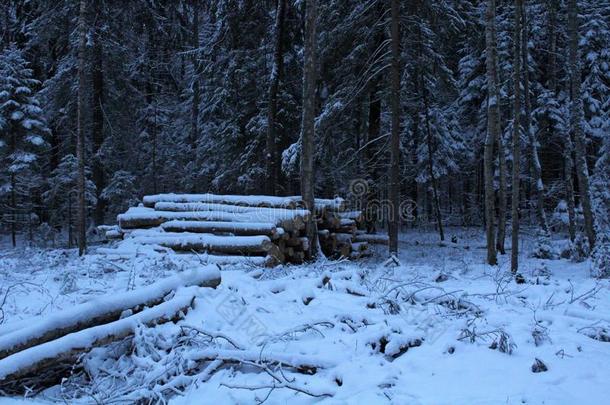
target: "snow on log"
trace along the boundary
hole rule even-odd
[[[161,228],[167,232],[211,233],[215,234],[222,233],[228,233],[240,236],[249,236],[264,235],[274,239],[278,238],[282,233],[278,231],[275,223],[255,222],[228,222],[212,221],[208,222],[194,221],[180,221],[174,220],[162,224]]]
[[[166,222],[173,220],[196,221],[233,222],[257,222],[272,223],[285,229],[290,231],[303,229],[309,211],[305,210],[271,209],[260,208],[244,212],[216,211],[158,211],[154,209],[141,207],[129,208],[126,213],[118,215],[117,219],[119,224],[122,229],[132,229],[156,227]]]
[[[285,208],[289,209],[302,208],[304,207],[301,196],[294,196],[282,197],[258,195],[250,195],[246,196],[234,195],[196,194],[158,194],[156,195],[144,196],[143,203],[145,207],[153,208],[158,203],[198,203],[223,204],[250,207]],[[344,199],[338,197],[333,199],[315,199],[316,210],[327,210],[340,211],[344,210],[346,204]]]
[[[193,194],[157,194],[143,197],[143,202],[145,207],[154,207],[156,203],[164,202],[177,203],[212,203],[238,205],[242,206],[255,207],[286,208],[297,208],[299,202],[293,197],[282,197],[255,195],[242,196],[236,195]]]
[[[54,373],[44,373],[50,367],[72,365],[78,355],[93,348],[124,338],[132,334],[140,324],[148,326],[177,320],[192,307],[198,287],[187,287],[178,290],[171,300],[145,309],[138,313],[109,323],[85,329],[36,346],[31,347],[0,360],[0,389],[7,386],[26,386],[20,380],[24,378],[30,378],[42,384],[46,378],[55,378]]]
[[[210,234],[162,232],[149,233],[134,231],[130,237],[135,243],[146,245],[157,245],[179,251],[187,251],[238,254],[244,255],[249,254],[266,254],[272,252],[273,248],[277,246],[272,243],[270,238],[262,235],[258,236],[221,236]]]
[[[343,219],[349,219],[353,220],[357,222],[362,222],[364,218],[363,215],[362,211],[346,211],[344,212],[339,212],[338,215]]]
[[[220,204],[198,203],[173,203],[161,202],[155,204],[155,211],[171,212],[197,216],[190,213],[208,212],[219,217],[222,222],[230,221],[233,222],[247,222],[270,223],[284,227],[290,230],[300,230],[304,226],[305,220],[309,215],[309,211],[301,209],[290,209],[258,207],[249,207]],[[234,215],[221,214],[219,213],[230,213]],[[178,217],[181,214],[173,214]],[[207,222],[211,219],[203,219]]]
[[[118,320],[124,311],[129,310],[136,312],[147,306],[151,306],[161,303],[166,295],[182,286],[217,287],[220,283],[220,272],[215,266],[208,266],[203,268],[179,274],[134,291],[118,293],[105,297],[98,298],[51,315],[46,315],[30,320],[26,326],[2,335],[2,330],[0,328],[0,360],[15,353],[89,327]]]

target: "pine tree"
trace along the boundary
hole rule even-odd
[[[63,157],[59,165],[51,174],[47,180],[48,184],[48,188],[43,195],[43,200],[48,207],[52,208],[52,213],[49,219],[50,224],[54,227],[60,227],[67,230],[68,246],[71,249],[75,238],[74,231],[78,216],[78,180],[79,176],[78,169],[78,160],[74,155],[70,154]],[[91,171],[87,169],[86,173],[87,179],[85,185],[85,198],[87,210],[90,212],[92,207],[95,207],[97,191],[94,182],[90,179],[91,175]]]
[[[24,217],[29,218],[33,213],[31,204],[34,190],[40,186],[40,182],[37,176],[37,165],[40,153],[46,144],[45,137],[49,131],[46,125],[36,90],[40,83],[33,76],[33,71],[29,67],[20,50],[13,44],[4,50],[0,55],[0,156],[4,170],[0,174],[0,197],[5,200],[10,213],[8,220],[10,224],[12,243],[16,247],[16,235],[18,224]]]

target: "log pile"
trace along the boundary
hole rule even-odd
[[[220,264],[250,261],[269,267],[284,263],[300,264],[306,261],[311,241],[306,237],[305,227],[311,213],[305,209],[301,197],[244,196],[204,194],[158,194],[144,197],[143,204],[118,215],[118,226],[104,228],[108,239],[120,239],[131,245],[146,245],[158,250],[169,249],[180,252],[194,252],[208,255],[211,262]],[[315,212],[320,248],[327,257],[356,259],[369,255],[369,242],[361,238],[365,233],[362,213],[358,211],[347,211],[345,201],[340,198],[330,199],[316,199]]]

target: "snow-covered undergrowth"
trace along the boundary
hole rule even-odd
[[[452,230],[457,242],[439,245],[434,234],[409,233],[402,235],[400,266],[384,265],[382,252],[365,262],[320,262],[306,266],[289,266],[266,269],[249,266],[223,268],[221,285],[215,290],[201,288],[193,310],[179,323],[138,329],[135,337],[94,350],[80,360],[85,370],[77,368],[63,384],[40,393],[36,400],[94,403],[127,402],[144,399],[174,403],[301,403],[403,403],[407,404],[544,403],[604,403],[610,394],[610,281],[590,278],[588,261],[577,263],[565,259],[543,260],[528,257],[535,248],[535,239],[524,237],[521,270],[526,282],[516,285],[503,256],[499,267],[486,267],[479,231]],[[39,314],[49,314],[99,295],[133,289],[198,265],[203,258],[191,255],[147,255],[115,257],[92,254],[80,260],[73,252],[49,251],[5,252],[0,253],[0,320],[4,331]],[[553,241],[559,251],[565,241]]]

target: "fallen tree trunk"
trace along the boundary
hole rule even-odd
[[[214,288],[220,284],[220,272],[214,265],[205,268],[174,276],[142,288],[138,290],[115,294],[111,296],[99,298],[55,314],[36,318],[30,321],[28,325],[0,336],[0,360],[27,349],[59,338],[72,333],[97,325],[104,324],[118,320],[124,312],[129,310],[135,313],[141,311],[144,307],[157,305],[163,302],[164,297],[171,292],[182,286],[197,286]]]
[[[188,287],[177,291],[176,296],[170,300],[125,318],[109,323],[85,329],[27,349],[0,360],[0,389],[9,392],[17,392],[33,385],[44,386],[58,382],[65,371],[73,366],[78,356],[94,347],[101,346],[124,338],[133,334],[138,325],[150,326],[180,319],[193,304],[196,294],[197,287]]]

